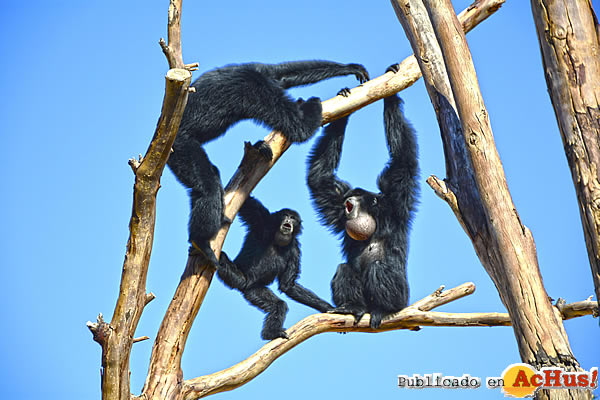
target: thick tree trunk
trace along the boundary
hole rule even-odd
[[[472,241],[479,258],[498,289],[500,296],[510,315],[522,360],[537,368],[548,366],[558,366],[570,371],[579,369],[579,364],[572,354],[562,322],[555,314],[542,283],[534,240],[528,228],[523,225],[510,196],[501,162],[496,149],[488,116],[479,88],[471,56],[462,30],[449,0],[391,0],[417,55],[430,96],[436,110],[442,131],[448,176],[445,182],[433,177],[428,181],[438,195],[448,202]],[[590,393],[576,390],[554,390],[541,394],[557,398],[590,398]]]
[[[600,34],[595,13],[589,0],[571,0],[567,1],[545,0],[531,0],[531,4],[541,50],[546,81],[559,126],[577,195],[596,295],[596,299],[600,302]]]

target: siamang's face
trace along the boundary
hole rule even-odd
[[[289,209],[284,209],[279,211],[275,214],[277,217],[278,228],[275,233],[275,244],[278,246],[287,246],[291,242],[293,238],[301,232],[301,220],[298,213]]]
[[[344,202],[344,206],[346,219],[346,232],[353,240],[363,241],[369,239],[373,234],[377,227],[376,221],[378,202],[377,195],[362,189],[354,189],[346,194]]]

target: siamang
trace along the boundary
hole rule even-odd
[[[266,64],[252,63],[227,66],[204,73],[191,85],[196,91],[190,93],[168,163],[173,173],[184,186],[190,189],[191,211],[189,226],[189,240],[193,248],[202,252],[214,266],[218,266],[218,261],[208,242],[224,224],[231,222],[224,215],[223,189],[218,169],[210,161],[202,145],[224,134],[228,128],[241,120],[252,119],[274,130],[282,132],[290,142],[303,142],[310,138],[322,123],[322,111],[320,99],[313,96],[306,101],[300,99],[293,101],[284,90],[288,88],[315,83],[328,78],[353,74],[362,83],[369,79],[367,71],[360,64],[342,64],[326,61],[300,61],[277,64]]]
[[[406,274],[406,265],[408,245],[408,235],[419,189],[417,181],[418,169],[416,136],[412,126],[405,119],[401,110],[402,100],[396,95],[384,98],[384,123],[390,160],[379,176],[377,183],[381,192],[377,194],[358,188],[352,189],[349,184],[337,178],[335,172],[338,168],[348,116],[330,123],[313,148],[309,157],[308,184],[313,202],[321,218],[321,222],[337,234],[343,234],[343,253],[347,261],[339,265],[331,283],[333,298],[336,307],[332,312],[353,315],[357,323],[366,312],[371,313],[370,326],[376,330],[385,316],[403,309],[407,304],[409,291]],[[391,66],[388,70],[397,70],[397,66]]]
[[[248,302],[267,313],[261,335],[263,339],[289,338],[282,326],[288,309],[286,303],[277,297],[267,286],[277,278],[280,291],[285,293],[291,298],[321,312],[333,311],[333,306],[296,282],[300,272],[300,247],[297,237],[302,231],[300,215],[295,210],[285,209],[271,213],[255,198],[249,197],[243,205],[238,214],[249,230],[239,254],[233,263],[225,252],[221,252],[220,264],[217,270],[218,277],[228,286],[239,290]]]

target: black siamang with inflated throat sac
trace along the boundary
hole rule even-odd
[[[285,293],[291,298],[321,312],[331,311],[333,307],[313,293],[296,282],[300,272],[300,247],[297,237],[302,229],[299,213],[286,208],[271,214],[256,198],[249,197],[243,205],[238,214],[249,229],[241,251],[232,263],[225,252],[221,252],[220,264],[217,270],[218,277],[228,286],[239,290],[247,301],[267,313],[261,335],[266,340],[288,337],[282,326],[288,309],[286,303],[277,297],[267,286],[277,278],[280,291]]]
[[[266,64],[252,63],[227,66],[204,73],[191,85],[196,91],[190,93],[168,163],[173,173],[184,186],[190,189],[191,211],[189,226],[189,240],[194,248],[201,251],[215,267],[219,262],[209,244],[210,239],[216,234],[223,224],[231,222],[224,216],[223,189],[218,169],[210,161],[202,145],[224,134],[228,128],[241,120],[252,119],[274,130],[281,131],[290,142],[303,142],[310,138],[322,122],[322,111],[320,99],[313,96],[306,101],[299,99],[295,102],[286,94],[285,89],[315,83],[328,78],[354,74],[361,83],[369,79],[367,71],[360,64],[342,64],[326,61],[299,61],[276,64]]]
[[[385,316],[400,310],[407,306],[409,291],[406,274],[409,229],[415,208],[418,191],[418,169],[416,136],[412,127],[405,119],[401,110],[402,100],[396,95],[384,98],[384,122],[390,160],[379,176],[377,183],[381,192],[377,194],[358,188],[352,189],[349,184],[337,178],[335,172],[338,168],[348,116],[329,124],[313,148],[309,158],[308,184],[313,202],[323,223],[337,234],[343,234],[343,253],[347,261],[339,265],[331,283],[333,298],[336,308],[333,312],[354,315],[357,322],[366,313],[371,313],[370,326],[376,330]],[[388,70],[397,71],[397,66],[393,65]]]

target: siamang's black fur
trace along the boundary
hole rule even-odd
[[[191,85],[196,91],[189,94],[187,103],[168,163],[170,168],[181,183],[190,189],[191,211],[189,226],[189,240],[196,249],[202,251],[215,266],[219,263],[208,242],[228,220],[223,213],[223,189],[218,169],[211,163],[202,145],[224,134],[228,128],[241,120],[252,119],[270,128],[282,132],[290,142],[303,142],[310,138],[321,124],[322,112],[320,99],[313,97],[304,102],[301,98],[294,102],[286,93],[285,89],[314,83],[332,77],[354,74],[361,83],[369,79],[367,72],[360,64],[342,64],[326,61],[301,61],[276,64],[265,64],[253,63],[227,66],[204,73]]]
[[[389,162],[378,178],[378,186],[381,192],[377,194],[358,188],[352,189],[349,184],[338,179],[335,173],[339,164],[347,117],[335,121],[327,126],[312,150],[309,159],[308,184],[314,204],[324,224],[337,234],[343,234],[343,251],[347,263],[340,264],[331,282],[333,301],[337,307],[334,312],[354,315],[357,321],[367,312],[371,314],[370,326],[375,329],[379,327],[383,318],[406,307],[409,293],[406,274],[406,266],[409,230],[418,192],[418,169],[416,136],[412,127],[405,119],[401,110],[402,100],[396,95],[384,98],[384,123],[390,157]]]
[[[286,208],[271,214],[256,198],[249,197],[243,205],[238,213],[248,230],[241,252],[232,263],[225,252],[221,253],[220,264],[217,270],[218,277],[228,286],[239,290],[248,302],[267,313],[261,335],[263,339],[268,340],[280,337],[287,338],[283,323],[288,309],[287,304],[276,296],[267,286],[277,278],[280,291],[285,293],[291,298],[321,312],[330,311],[334,308],[311,291],[296,283],[300,272],[300,247],[297,237],[302,229],[299,213]]]

